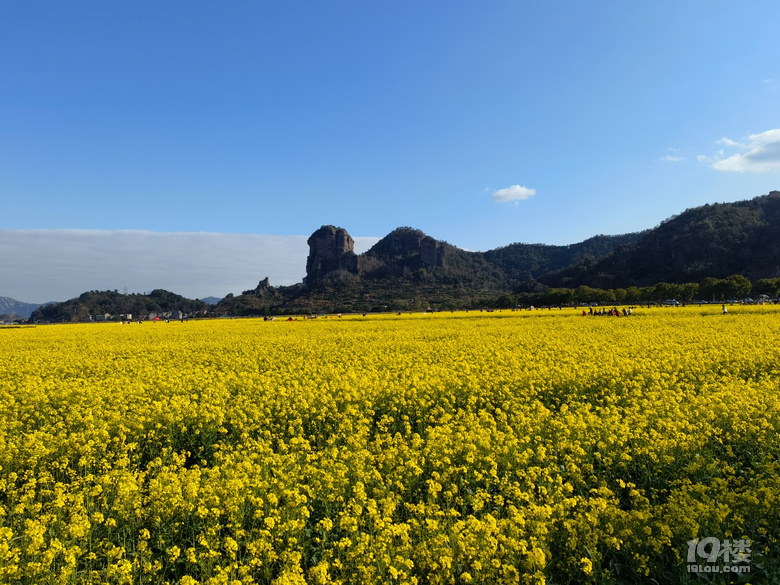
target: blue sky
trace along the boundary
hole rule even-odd
[[[369,242],[399,226],[411,226],[466,249],[483,250],[514,242],[573,243],[599,233],[618,234],[647,228],[684,209],[709,202],[748,199],[780,188],[780,69],[777,44],[778,1],[530,2],[500,0],[489,2],[212,2],[176,0],[162,3],[50,2],[6,3],[0,10],[0,229],[8,250],[23,258],[30,244],[12,239],[49,230],[65,239],[88,230],[199,234],[306,236],[323,224],[336,224]],[[74,280],[67,289],[20,289],[18,269],[0,258],[0,295],[46,300],[95,288],[85,280]],[[289,284],[288,267],[302,252],[286,256],[275,250],[270,279]],[[197,291],[182,278],[180,289],[195,297],[235,292],[215,275],[212,290]],[[53,246],[51,238],[32,239],[41,242],[36,258]],[[119,282],[116,287],[140,291],[141,284]],[[252,288],[263,274],[249,274],[245,279]],[[89,248],[82,248],[84,262],[96,261]]]

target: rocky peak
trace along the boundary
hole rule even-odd
[[[344,270],[348,272],[357,273],[357,257],[354,252],[354,240],[345,229],[329,225],[320,228],[311,235],[307,241],[309,248],[309,255],[307,259],[307,276],[306,281],[309,285],[320,280],[328,273],[340,270]]]
[[[331,225],[327,225],[320,228],[313,233],[307,241],[310,248],[310,252],[319,255],[330,255],[334,257],[349,252],[354,252],[354,241],[344,228],[338,228]]]
[[[278,297],[278,291],[271,285],[268,277],[261,280],[255,289],[244,291],[244,294],[251,294],[255,295],[259,297],[269,298],[274,297]]]
[[[255,292],[259,293],[273,291],[275,288],[270,285],[270,281],[268,277],[266,277],[260,281],[255,290]]]
[[[446,244],[439,242],[418,229],[403,227],[395,230],[381,240],[371,249],[370,253],[387,261],[396,261],[417,256],[426,265],[443,267],[445,262]]]

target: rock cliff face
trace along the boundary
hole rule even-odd
[[[311,285],[321,281],[327,274],[338,271],[344,271],[356,274],[358,270],[358,259],[354,252],[354,241],[345,229],[332,226],[323,226],[310,236],[307,242],[309,246],[309,253],[306,270],[307,274],[306,284]]]
[[[273,297],[278,296],[278,292],[274,287],[270,285],[270,281],[268,277],[266,277],[262,280],[261,280],[253,292],[257,295],[263,297]]]
[[[440,242],[418,230],[410,228],[398,228],[377,243],[369,253],[381,258],[387,262],[396,262],[418,256],[423,265],[442,267],[445,266],[446,250],[446,244]]]
[[[327,225],[317,230],[308,238],[309,252],[307,263],[307,274],[305,282],[308,287],[320,284],[330,285],[336,282],[354,282],[356,278],[380,278],[417,270],[428,267],[445,267],[447,258],[452,247],[412,228],[398,228],[381,240],[366,253],[358,256],[354,253],[354,242],[345,229]]]
[[[446,248],[433,238],[429,236],[427,236],[421,240],[419,245],[420,255],[423,263],[433,266],[444,267],[445,263],[445,252]]]

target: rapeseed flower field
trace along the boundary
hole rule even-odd
[[[238,320],[46,326],[0,330],[0,583],[347,584],[356,583],[518,583],[539,584],[610,583],[777,582],[780,522],[780,311],[774,307],[735,307],[726,315],[707,307],[638,309],[629,317],[588,317],[575,310],[333,317],[291,321]]]

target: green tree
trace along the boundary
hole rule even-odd
[[[575,297],[575,290],[568,288],[551,288],[543,294],[541,302],[546,305],[561,305],[574,303]]]
[[[665,282],[660,282],[653,286],[650,291],[650,298],[655,301],[662,302],[667,299],[675,298],[675,293],[676,291],[675,286]]]
[[[726,298],[741,299],[750,296],[752,289],[752,283],[745,276],[739,275],[733,275],[726,278],[724,285]]]
[[[753,293],[757,295],[765,294],[773,298],[777,297],[780,292],[780,278],[766,278],[764,279],[760,279],[755,282],[753,288]]]
[[[496,301],[495,307],[500,308],[512,308],[516,306],[517,300],[513,296],[508,294],[504,294],[499,297]]]
[[[710,300],[714,301],[719,300],[725,300],[726,296],[726,284],[724,280],[712,277],[705,277],[699,285],[699,290],[700,296],[706,300]]]
[[[679,291],[677,297],[680,300],[687,303],[693,302],[697,298],[699,291],[699,283],[685,283],[680,285],[679,286]]]
[[[642,297],[642,292],[639,288],[635,286],[631,286],[626,289],[626,295],[624,300],[628,303],[636,303],[640,301]]]

